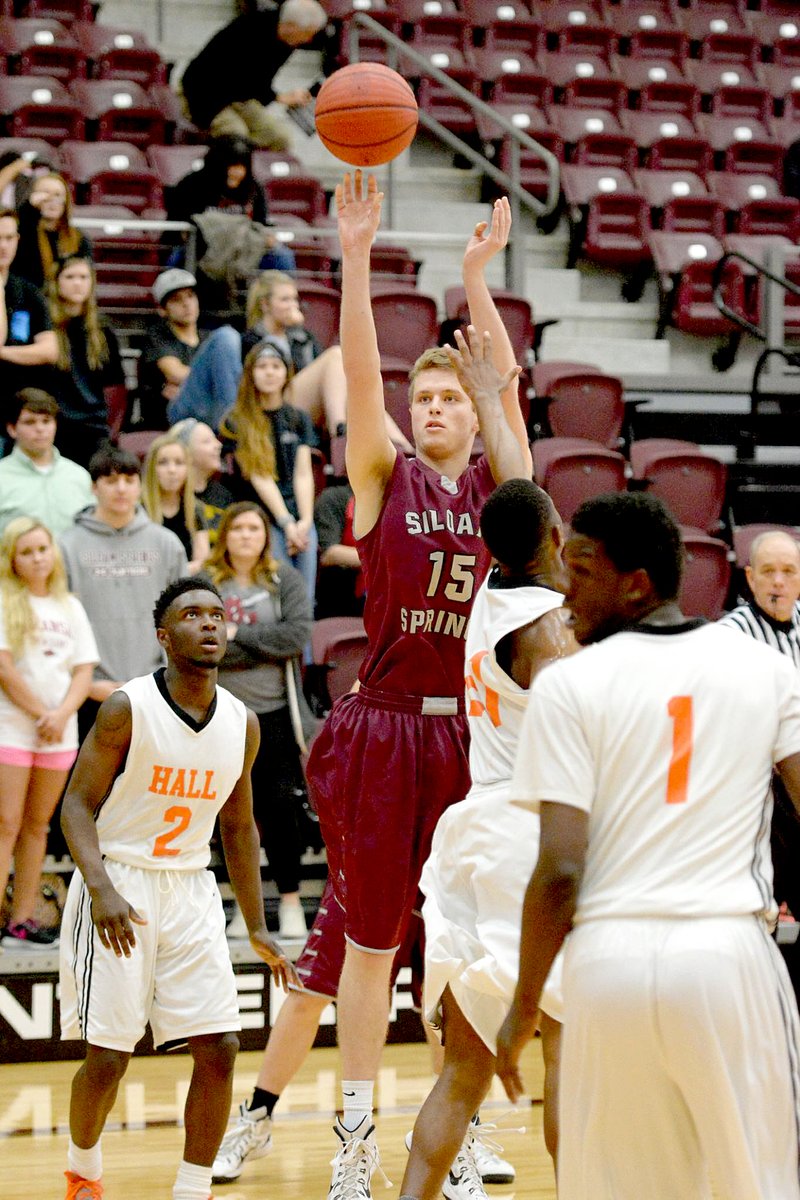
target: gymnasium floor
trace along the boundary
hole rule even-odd
[[[190,1074],[190,1060],[185,1055],[133,1058],[103,1138],[106,1200],[169,1200],[183,1140],[177,1125]],[[274,1129],[274,1150],[270,1156],[246,1166],[238,1183],[214,1187],[216,1200],[324,1200],[330,1181],[329,1162],[336,1148],[330,1118],[338,1103],[336,1050],[315,1049],[281,1100]],[[77,1062],[7,1064],[0,1067],[0,1194],[4,1200],[63,1197],[69,1087]],[[377,1092],[382,1163],[394,1186],[389,1192],[377,1175],[373,1180],[373,1197],[397,1197],[406,1156],[403,1141],[430,1086],[429,1059],[425,1044],[394,1044],[385,1049]],[[526,1133],[499,1135],[506,1156],[518,1168],[515,1185],[487,1189],[500,1200],[556,1200],[553,1174],[541,1134],[541,1054],[537,1040],[525,1058],[525,1078],[535,1102],[511,1111],[498,1081],[482,1113],[485,1121],[497,1120],[507,1128],[526,1126]],[[252,1051],[239,1055],[234,1088],[235,1105],[248,1094],[254,1083],[262,1054]]]

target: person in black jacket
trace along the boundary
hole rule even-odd
[[[14,263],[14,273],[40,288],[45,285],[57,261],[68,256],[77,255],[87,259],[91,258],[91,247],[84,235],[71,224],[71,202],[68,186],[61,175],[54,171],[43,175],[35,180],[28,199],[18,208],[20,240]]]
[[[50,370],[47,390],[58,400],[59,416],[56,443],[61,453],[86,467],[99,446],[109,438],[108,410],[105,389],[125,382],[116,334],[100,319],[95,293],[95,278],[92,263],[80,254],[59,261],[49,284],[49,305],[58,344],[58,361]]]
[[[288,108],[306,105],[311,97],[305,88],[277,94],[272,89],[272,80],[296,48],[309,43],[326,24],[326,12],[316,0],[285,0],[284,4],[239,16],[218,32],[186,67],[180,85],[189,116],[198,127],[214,136],[233,135],[247,137],[264,149],[285,150],[291,142],[284,123],[266,110],[274,100]]]

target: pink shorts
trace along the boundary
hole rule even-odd
[[[36,768],[61,771],[68,771],[74,763],[78,753],[77,749],[46,752],[0,746],[0,764],[4,765]]]
[[[312,747],[307,769],[308,786],[319,817],[328,853],[329,871],[335,896],[345,915],[345,938],[359,948],[381,952],[392,952],[403,943],[411,914],[416,904],[421,869],[428,856],[436,824],[446,808],[465,797],[470,787],[467,718],[462,715],[423,715],[419,710],[409,711],[416,699],[381,695],[364,688],[339,700]]]
[[[330,877],[326,883],[315,920],[310,931],[303,951],[296,962],[296,969],[307,992],[336,999],[345,953],[345,916],[334,895]],[[424,924],[419,912],[414,910],[405,940],[394,960],[391,981],[392,988],[400,970],[405,967],[411,968],[411,991],[413,1004],[417,1011],[421,1009],[422,984],[424,961]]]

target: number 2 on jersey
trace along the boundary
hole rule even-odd
[[[170,806],[164,813],[164,821],[175,826],[160,835],[155,839],[152,853],[154,857],[178,856],[181,852],[179,848],[170,847],[169,843],[185,831],[191,820],[193,810],[184,806]]]
[[[668,701],[667,710],[672,722],[672,751],[668,773],[666,803],[671,804],[679,804],[687,801],[690,766],[693,747],[693,702],[691,696],[675,696]]]

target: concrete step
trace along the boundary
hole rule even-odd
[[[622,375],[627,371],[635,371],[639,374],[664,374],[670,371],[670,347],[668,342],[635,338],[627,338],[612,333],[607,336],[586,336],[578,334],[561,333],[561,325],[545,331],[541,353],[542,361],[565,360],[583,362],[593,365],[611,374]]]

